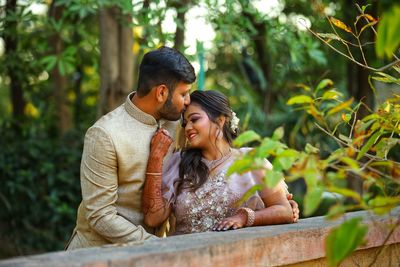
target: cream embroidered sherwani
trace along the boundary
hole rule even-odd
[[[77,223],[67,249],[71,249],[95,246],[114,243],[126,243],[154,238],[155,230],[145,226],[143,222],[143,215],[141,211],[141,196],[149,153],[151,139],[158,126],[157,121],[150,115],[137,108],[130,100],[134,93],[131,93],[123,104],[97,121],[86,133],[81,164],[81,185],[83,199],[78,209]],[[161,120],[159,125],[168,130],[173,139],[176,133],[177,122]]]

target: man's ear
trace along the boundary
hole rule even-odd
[[[159,103],[164,103],[168,98],[169,91],[166,85],[162,84],[160,85],[158,85],[155,89],[155,94],[156,98]]]

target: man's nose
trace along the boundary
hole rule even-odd
[[[190,96],[191,95],[187,94],[184,99],[184,105],[187,107],[190,103]]]

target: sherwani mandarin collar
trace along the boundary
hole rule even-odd
[[[165,124],[168,120],[160,119],[158,123],[157,120],[152,116],[144,112],[134,105],[131,99],[133,99],[132,98],[136,92],[134,91],[127,96],[125,103],[125,109],[130,116],[131,116],[140,122],[144,124],[153,126],[161,125]]]

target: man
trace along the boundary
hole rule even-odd
[[[97,121],[86,133],[81,164],[81,175],[82,201],[78,209],[77,223],[67,248],[67,250],[116,243],[126,243],[154,238],[155,230],[145,226],[143,222],[143,215],[141,211],[141,192],[145,177],[146,166],[150,147],[150,140],[158,128],[162,127],[174,136],[177,126],[177,122],[186,106],[190,103],[189,92],[192,84],[196,79],[193,67],[182,54],[172,48],[163,47],[145,54],[139,68],[139,77],[137,91],[131,93],[123,104]]]

